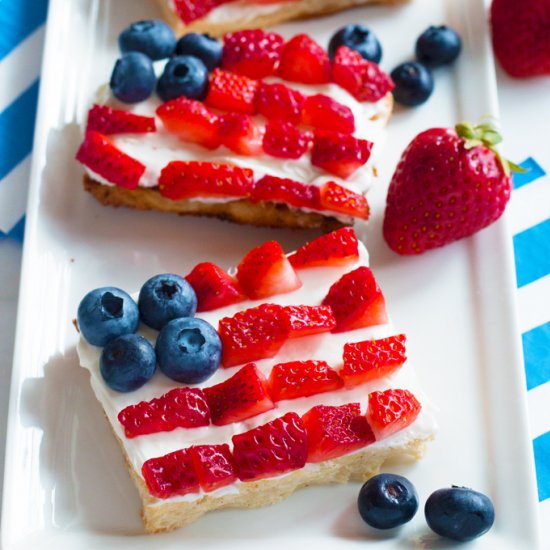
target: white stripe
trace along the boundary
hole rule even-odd
[[[26,209],[29,177],[30,176],[31,158],[30,154],[21,162],[4,178],[0,182],[0,231],[7,233],[14,227],[24,214]]]
[[[518,289],[517,293],[518,313],[518,321],[521,333],[525,332],[550,321],[550,309],[547,304],[550,304],[550,274]]]
[[[538,511],[539,509],[539,518],[541,527],[540,532],[541,537],[540,544],[541,549],[550,549],[550,499],[547,499],[539,504]]]
[[[521,187],[513,192],[510,207],[510,220],[511,230],[514,235],[532,227],[550,218],[550,177],[542,177],[534,181]]]
[[[0,63],[0,102],[0,113],[19,96],[36,80],[40,73],[44,36],[44,26],[41,26],[3,59]]]
[[[550,415],[546,414],[541,414],[542,411],[547,411],[550,394],[550,382],[547,382],[536,387],[530,390],[527,395],[527,402],[529,414],[529,426],[531,438],[534,439],[537,437],[550,431]]]

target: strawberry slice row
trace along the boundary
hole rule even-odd
[[[86,131],[95,131],[105,135],[125,133],[147,133],[156,131],[155,118],[146,116],[138,115],[131,112],[112,108],[106,105],[100,105],[94,104],[88,113]]]
[[[153,496],[164,499],[177,495],[211,491],[239,480],[246,482],[264,479],[302,468],[307,463],[315,463],[337,458],[392,435],[408,426],[415,421],[421,411],[421,404],[410,391],[401,388],[369,393],[367,413],[361,416],[360,403],[351,403],[339,406],[317,405],[300,417],[296,412],[292,412],[243,433],[232,436],[233,450],[227,444],[194,446],[148,460],[143,464],[142,473],[148,488]]]

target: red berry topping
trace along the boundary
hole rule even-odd
[[[290,331],[289,336],[291,338],[301,337],[330,331],[334,329],[336,325],[336,321],[330,307],[324,306],[315,306],[301,305],[299,306],[284,306],[284,312],[288,318]]]
[[[236,278],[242,289],[249,298],[256,299],[264,298],[278,294],[287,293],[299,288],[302,284],[286,256],[278,241],[270,241],[257,247],[248,253],[240,263],[237,269]]]
[[[193,288],[197,297],[197,312],[208,311],[243,301],[245,297],[240,290],[236,281],[226,272],[214,264],[209,262],[204,262],[195,266],[191,272],[185,278]]]
[[[344,365],[340,372],[347,388],[391,375],[401,367],[406,359],[405,342],[407,337],[403,334],[376,340],[370,340],[354,343],[347,343],[344,347]]]
[[[301,468],[305,465],[307,454],[307,435],[300,417],[295,413],[291,412],[268,423],[244,433],[233,436],[233,454],[239,479],[243,481],[250,481],[270,477]]]
[[[104,135],[123,133],[147,133],[156,131],[155,121],[154,117],[143,116],[122,110],[114,109],[105,105],[99,105],[95,104],[88,112],[88,117],[86,131],[96,131]]]
[[[76,159],[91,170],[111,183],[129,189],[135,189],[138,185],[141,177],[145,171],[145,166],[137,160],[122,152],[100,133],[93,131],[88,131],[76,155]]]
[[[319,187],[313,185],[309,185],[286,178],[281,178],[267,175],[255,182],[250,199],[253,202],[263,201],[278,202],[298,208],[306,207],[312,209],[320,209],[320,194]]]
[[[174,0],[174,5],[176,12],[182,21],[187,24],[206,15],[216,7],[231,0]]]
[[[253,185],[253,174],[252,170],[235,166],[207,162],[189,161],[172,161],[162,169],[158,184],[161,195],[174,200],[179,200],[196,197],[247,197]]]
[[[409,426],[418,416],[422,406],[410,391],[402,389],[389,389],[384,391],[377,391],[370,393],[366,418],[375,435],[377,440],[383,439]]]
[[[299,361],[277,364],[272,369],[269,378],[269,389],[271,397],[275,401],[279,401],[293,399],[331,391],[341,388],[344,384],[336,372],[330,368],[326,362],[310,360],[308,361]]]
[[[199,144],[210,149],[215,149],[220,145],[219,132],[219,117],[213,113],[201,102],[183,97],[179,97],[162,104],[157,108],[156,113],[162,121],[166,129],[186,141]]]
[[[224,44],[222,60],[222,68],[255,79],[259,79],[276,74],[276,69],[279,63],[281,52],[284,42],[283,38],[279,34],[272,32],[267,33],[260,29],[253,29],[229,33],[224,36]]]
[[[295,159],[299,158],[307,151],[311,138],[310,134],[301,131],[291,123],[279,120],[271,120],[266,123],[265,134],[263,140],[263,147],[265,152],[273,157]]]
[[[261,81],[256,97],[256,105],[258,113],[269,119],[278,120],[284,120],[293,124],[299,124],[302,117],[302,110],[305,100],[305,96],[299,92],[290,88],[283,84],[279,83],[269,84]]]
[[[340,406],[327,406],[321,405],[313,407],[302,417],[308,436],[308,462],[321,462],[339,457],[361,448],[375,441],[375,437],[364,416],[361,416],[359,403],[352,403]]]
[[[355,122],[353,114],[350,108],[323,94],[316,94],[305,99],[302,116],[302,123],[316,128],[314,129],[331,131],[346,134],[352,134],[355,130]]]
[[[367,200],[363,195],[350,190],[334,182],[331,181],[324,184],[320,191],[320,200],[321,208],[331,211],[363,219],[368,219],[369,215],[369,208]]]
[[[390,76],[383,72],[376,63],[366,60],[357,52],[345,46],[340,46],[337,51],[333,61],[332,72],[334,81],[352,95],[359,101],[375,102],[388,94],[395,86]]]
[[[218,384],[204,389],[207,401],[211,411],[212,423],[219,426],[241,421],[274,408],[273,403],[270,398],[267,389],[267,382],[264,376],[252,362],[237,371],[233,376]]]
[[[351,135],[334,132],[320,132],[315,134],[311,154],[311,164],[324,170],[341,178],[346,179],[367,162],[370,156],[372,148],[372,142],[362,139],[358,139]]]
[[[320,84],[329,82],[331,78],[331,70],[330,61],[327,52],[309,36],[305,34],[299,34],[287,42],[284,46],[281,55],[281,59],[279,67],[279,76],[285,80],[309,84]]]
[[[263,137],[262,132],[250,115],[239,113],[228,113],[220,117],[219,137],[222,144],[235,153],[248,156],[257,156],[261,155],[263,151],[262,146]]]
[[[358,260],[359,256],[358,251],[358,241],[353,228],[345,227],[322,236],[304,245],[295,252],[288,256],[289,261],[295,268],[299,268],[334,265],[339,266]]]
[[[149,459],[142,465],[142,474],[150,493],[155,497],[165,499],[173,496],[200,492],[199,480],[189,453],[188,449],[183,449],[165,455],[161,457]]]
[[[288,320],[281,305],[269,304],[264,304],[257,307],[238,312],[232,317],[228,317],[220,319],[218,331],[222,342],[222,363],[225,368],[261,359],[275,356],[289,336]]]
[[[222,444],[218,445],[199,445],[190,447],[188,451],[191,458],[200,483],[201,488],[206,492],[210,492],[233,483],[237,478],[235,472],[232,455],[228,444]]]
[[[216,68],[211,75],[209,90],[208,94],[205,100],[206,104],[212,107],[227,111],[233,111],[248,114],[255,114],[256,110],[255,102],[255,98],[259,83],[256,81],[245,76],[235,74],[225,71]]]
[[[143,401],[135,405],[130,405],[118,413],[118,419],[124,428],[126,437],[130,438],[146,434],[171,431],[178,427],[187,428],[206,426],[210,424],[210,412],[203,390],[196,388],[176,388],[157,398],[150,401]]]
[[[327,305],[331,307],[337,322],[336,329],[332,332],[342,332],[359,328],[386,323],[388,319],[384,297],[369,267],[362,266],[343,276],[331,286],[327,295],[323,301],[323,305]]]

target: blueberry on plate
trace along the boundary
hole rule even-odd
[[[452,63],[458,56],[461,50],[461,40],[458,34],[452,29],[444,25],[439,26],[431,26],[418,37],[416,44],[415,51],[418,61],[430,67],[435,67]]]
[[[425,514],[428,525],[437,534],[457,541],[466,542],[474,539],[486,533],[494,523],[494,508],[492,502],[486,495],[465,487],[452,486],[451,488],[440,489],[431,494],[425,505]]]
[[[379,529],[389,529],[400,526],[412,519],[416,513],[419,505],[416,489],[409,480],[401,476],[393,474],[380,474],[371,478],[362,486],[358,498],[358,509],[363,520],[372,527]]]
[[[331,38],[328,47],[329,56],[331,59],[335,56],[337,49],[341,46],[346,46],[360,53],[363,58],[376,63],[380,62],[382,55],[382,49],[380,43],[374,33],[364,25],[358,24],[350,24],[338,30]]]
[[[221,356],[221,341],[217,332],[211,325],[202,319],[185,317],[171,321],[161,330],[156,343],[157,358],[160,370],[167,376],[172,379],[185,384],[198,384],[208,379],[219,367]]]
[[[112,389],[119,392],[128,392],[133,391],[141,387],[154,375],[156,368],[156,355],[153,347],[144,337],[134,334],[129,334],[121,336],[110,341],[103,350],[100,359],[100,371],[107,385]]]
[[[220,65],[223,51],[223,46],[221,42],[207,34],[190,33],[181,37],[177,43],[176,50],[176,55],[190,55],[201,59],[209,71],[211,71]]]
[[[141,288],[138,299],[138,303],[141,319],[145,324],[157,330],[161,330],[164,325],[174,319],[181,317],[193,317],[197,307],[197,298],[193,289],[186,280],[176,274],[160,274],[148,279]]]
[[[146,55],[154,61],[166,58],[172,55],[176,46],[176,37],[172,29],[165,22],[158,20],[143,20],[131,24],[123,30],[118,39],[119,48],[122,53],[134,51],[140,52]]]
[[[392,71],[390,75],[395,84],[395,88],[392,92],[395,100],[399,103],[408,106],[416,106],[422,104],[429,98],[433,91],[434,85],[433,78],[430,70],[420,63],[414,62],[406,62],[399,65]]]
[[[134,333],[137,329],[139,322],[139,312],[137,304],[126,292],[114,287],[103,287],[92,290],[84,296],[79,305],[77,313],[77,320],[80,331],[86,340],[91,344],[97,346],[104,346],[111,340],[122,335]]]
[[[160,98],[164,101],[168,101],[177,97],[184,96],[191,99],[201,100],[205,98],[207,92],[208,82],[208,71],[204,63],[196,57],[188,55],[183,55],[175,57],[168,61],[161,76],[158,81],[157,86],[157,92]]]
[[[152,62],[150,58],[141,52],[131,52],[125,54],[116,61],[110,80],[110,87],[114,96],[121,101],[127,103],[136,103],[145,100],[151,95],[155,88],[156,78]]]

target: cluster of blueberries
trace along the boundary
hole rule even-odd
[[[438,535],[462,542],[470,541],[486,533],[494,523],[494,508],[492,502],[486,495],[465,487],[452,487],[437,490],[430,495],[426,502],[424,512],[429,527]],[[367,524],[378,529],[390,529],[401,526],[412,519],[418,510],[419,504],[418,494],[413,484],[406,478],[398,475],[385,473],[373,477],[366,482],[361,489],[358,498],[358,507],[360,515]]]
[[[106,383],[111,389],[121,392],[128,392],[138,389],[154,375],[157,365],[167,377],[185,384],[198,384],[209,378],[218,369],[221,358],[221,341],[216,330],[206,321],[194,317],[197,306],[197,299],[194,290],[184,278],[173,274],[160,274],[148,279],[141,288],[137,304],[124,290],[113,287],[103,287],[91,291],[83,298],[78,307],[77,320],[81,333],[90,344],[103,347],[100,359],[100,371]],[[144,337],[136,334],[140,321],[159,332],[155,347]]]

